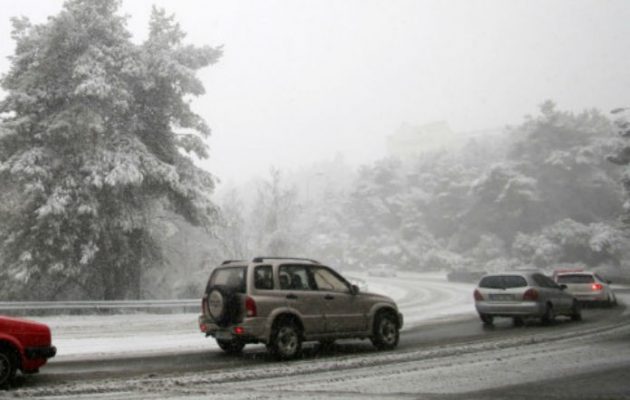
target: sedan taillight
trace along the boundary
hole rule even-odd
[[[523,301],[534,301],[538,300],[539,294],[537,290],[532,288],[529,288],[523,295]]]
[[[483,301],[484,299],[482,295],[478,289],[475,289],[474,293],[474,297],[475,301]]]

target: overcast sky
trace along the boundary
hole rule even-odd
[[[131,16],[129,27],[138,42],[145,37],[152,3],[176,15],[191,44],[225,45],[225,54],[219,63],[201,72],[208,93],[194,104],[213,129],[211,155],[206,167],[224,182],[241,181],[255,174],[265,174],[270,165],[293,168],[343,153],[350,162],[364,162],[385,154],[385,138],[403,123],[420,124],[444,120],[456,131],[469,131],[520,123],[524,115],[536,113],[538,104],[547,99],[555,100],[561,109],[578,110],[595,107],[606,111],[618,106],[630,106],[630,1],[592,0],[539,1],[471,0],[453,1],[279,0],[275,1],[125,0],[121,10]],[[9,64],[6,57],[13,53],[9,17],[23,15],[38,23],[61,9],[62,0],[3,0],[0,22],[0,72],[5,73]]]

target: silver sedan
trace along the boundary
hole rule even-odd
[[[474,292],[475,306],[480,318],[484,324],[491,325],[495,317],[504,317],[513,318],[514,325],[522,325],[524,318],[540,318],[543,323],[547,324],[553,321],[557,315],[564,315],[569,317],[573,320],[581,320],[581,311],[579,303],[573,296],[565,291],[566,286],[556,284],[553,280],[539,272],[506,272],[508,273],[491,274],[483,276]]]

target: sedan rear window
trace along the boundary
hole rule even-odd
[[[483,288],[500,289],[504,289],[524,287],[528,286],[527,282],[524,277],[517,275],[503,275],[499,276],[489,276],[482,278],[479,287]]]
[[[594,279],[592,275],[580,274],[570,274],[564,275],[565,274],[557,276],[557,282],[561,284],[584,284],[593,283]]]

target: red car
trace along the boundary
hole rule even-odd
[[[26,374],[38,372],[39,368],[47,362],[47,359],[53,357],[56,353],[56,348],[51,345],[51,331],[47,325],[23,319],[3,316],[0,316],[0,387],[7,385],[14,377],[18,369]]]

